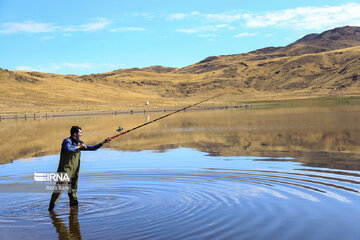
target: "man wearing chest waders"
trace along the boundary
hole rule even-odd
[[[60,156],[59,165],[57,171],[59,173],[67,173],[69,181],[57,181],[50,202],[48,210],[52,211],[59,200],[63,191],[65,187],[68,187],[68,194],[70,202],[70,207],[78,205],[77,196],[77,189],[78,179],[80,164],[80,151],[94,151],[102,147],[104,143],[111,141],[111,138],[107,138],[102,142],[96,145],[86,145],[79,139],[82,135],[81,127],[76,126],[72,126],[70,131],[71,135],[69,138],[64,139],[62,144]]]

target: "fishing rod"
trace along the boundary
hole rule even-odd
[[[171,113],[167,114],[153,120],[135,127],[124,132],[118,134],[111,137],[109,138],[112,139],[113,139],[137,129],[162,119],[179,112],[195,106],[202,103],[210,100],[225,94],[226,93],[222,93],[222,94],[217,95],[207,99],[201,101],[183,108],[175,111]],[[121,131],[122,129],[120,126],[119,129],[116,131]]]

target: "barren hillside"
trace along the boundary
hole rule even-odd
[[[182,68],[173,68],[158,66],[143,68],[122,69],[104,73],[80,76],[21,71],[11,71],[0,68],[0,113],[85,110],[106,110],[126,108],[142,108],[145,100],[149,100],[152,107],[173,106],[180,106],[208,96],[223,92],[231,93],[210,104],[235,104],[240,101],[245,101],[267,99],[282,99],[326,95],[360,95],[359,75],[360,71],[360,27],[352,27],[348,26],[330,30],[320,34],[310,34],[284,47],[272,47],[261,49],[247,53],[223,56],[212,56],[192,65]]]

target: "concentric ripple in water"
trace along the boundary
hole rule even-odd
[[[79,182],[79,198],[80,204],[77,209],[69,209],[66,193],[61,199],[53,214],[49,214],[46,210],[50,195],[42,193],[2,193],[0,205],[0,238],[33,238],[44,237],[53,238],[57,236],[61,239],[76,238],[95,239],[112,237],[118,239],[359,239],[360,231],[357,226],[360,221],[360,176],[357,172],[322,170],[310,168],[298,169],[280,169],[275,171],[271,169],[207,168],[184,170],[151,169],[147,170],[123,170],[91,171],[91,167],[85,167]],[[17,176],[16,182],[29,182],[29,175]],[[2,176],[2,181],[11,181],[11,177]],[[14,231],[20,227],[21,231]]]

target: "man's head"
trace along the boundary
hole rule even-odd
[[[82,135],[81,127],[77,126],[72,126],[70,131],[71,135],[71,138],[72,136],[75,140],[79,140]]]

